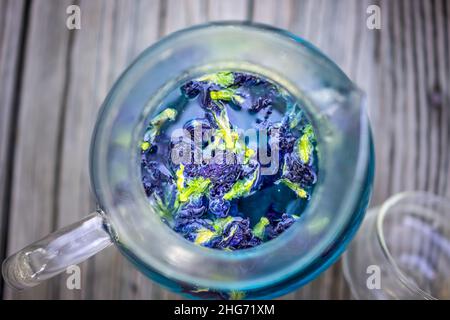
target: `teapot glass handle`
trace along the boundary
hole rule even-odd
[[[20,290],[32,287],[64,271],[68,267],[80,263],[113,243],[112,239],[105,226],[103,214],[100,212],[94,212],[82,220],[59,230],[28,246],[7,258],[3,263],[2,268],[3,276],[7,284],[16,289]]]

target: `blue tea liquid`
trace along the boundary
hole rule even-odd
[[[299,218],[313,193],[318,171],[314,130],[302,108],[302,103],[281,86],[259,75],[230,71],[225,71],[206,75],[187,81],[167,95],[158,111],[148,119],[148,125],[140,146],[142,181],[147,197],[165,223],[184,238],[199,245],[216,249],[233,250],[252,248],[275,238],[287,229]]]

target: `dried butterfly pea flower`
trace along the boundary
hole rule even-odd
[[[226,193],[230,191],[233,185],[232,183],[220,183],[213,185],[210,191],[209,195],[211,199],[219,198],[223,198],[223,197]]]
[[[280,235],[283,232],[293,224],[296,220],[292,215],[284,214],[282,214],[281,218],[273,224],[268,226],[267,229],[267,235],[268,239],[273,239]]]
[[[163,191],[163,183],[169,182],[170,178],[162,173],[159,169],[159,164],[154,161],[145,161],[141,167],[142,175],[142,180],[146,194],[149,196],[154,193],[161,194]]]
[[[213,231],[210,230],[206,228],[201,228],[196,231],[195,238],[194,242],[195,244],[206,245],[211,242],[214,238],[217,238],[217,234]]]
[[[182,207],[181,208],[178,214],[179,219],[180,218],[199,218],[203,216],[207,211],[208,209],[204,199],[204,197],[196,197],[198,198],[193,198],[186,204]]]
[[[209,178],[213,183],[233,183],[239,178],[242,171],[242,165],[239,164],[213,163],[212,164],[202,165],[199,169],[197,174],[205,178]]]
[[[226,217],[230,209],[230,202],[221,198],[215,198],[210,201],[209,206],[209,211],[214,215],[221,218]]]
[[[197,81],[189,81],[181,87],[181,91],[183,95],[190,99],[192,99],[199,95],[202,89],[202,84]]]
[[[259,97],[248,109],[254,112],[259,112],[260,110],[265,108],[271,105],[272,104],[272,100],[270,98],[264,97]]]
[[[197,197],[202,195],[205,194],[211,183],[209,179],[205,179],[202,177],[197,177],[187,182],[185,187],[179,191],[179,196],[178,198],[180,202],[184,202],[188,201],[191,197]]]
[[[314,150],[314,138],[312,127],[305,126],[300,132],[292,129],[303,122],[302,111],[295,105],[290,107],[282,121],[274,123],[270,121],[273,106],[280,104],[288,93],[260,77],[238,72],[220,72],[201,77],[182,86],[181,91],[186,98],[192,99],[197,98],[198,103],[205,111],[204,117],[188,120],[182,127],[190,133],[179,141],[188,150],[199,150],[208,151],[210,155],[201,164],[185,158],[180,165],[168,164],[175,174],[167,180],[159,179],[162,173],[146,156],[142,160],[143,183],[149,198],[155,198],[164,221],[171,221],[169,225],[188,240],[202,246],[227,250],[250,248],[276,237],[292,224],[297,216],[269,210],[252,229],[249,218],[242,218],[237,204],[239,199],[251,195],[254,191],[278,183],[283,183],[294,191],[298,197],[307,199],[308,195],[305,189],[315,183],[315,173],[311,164]],[[264,120],[260,120],[256,127],[268,131],[278,144],[282,169],[278,175],[259,177],[260,165],[256,156],[257,150],[250,148],[241,141],[237,130],[230,121],[227,114],[227,105],[235,109],[236,105],[256,113],[265,108]],[[152,120],[141,145],[143,155],[149,156],[155,148],[152,144],[164,121],[171,120],[170,109],[167,114],[163,112]],[[166,201],[167,194],[162,194],[158,182],[167,185],[173,190],[172,196],[175,200]],[[197,146],[191,141],[196,139],[201,132],[201,146]],[[227,160],[222,163],[216,163],[221,157]],[[268,144],[268,153],[274,152]],[[172,141],[169,150],[174,146]]]
[[[249,161],[248,161],[241,166],[242,173],[241,176],[245,178],[249,177],[251,175],[258,169],[259,165],[258,161],[256,159],[252,158],[250,158]]]
[[[233,200],[231,199],[242,197],[247,195],[250,194],[252,187],[254,184],[258,176],[258,170],[255,170],[252,177],[250,178],[243,179],[239,180],[232,186],[231,190],[226,193],[223,197],[226,200]]]
[[[239,137],[238,133],[232,129],[227,113],[225,109],[223,109],[217,114],[213,113],[213,116],[218,128],[216,132],[216,136],[222,139],[225,143],[225,148],[231,151],[235,151],[236,144]]]
[[[250,74],[238,72],[234,72],[234,85],[244,86],[253,86],[267,83],[268,82],[258,77]]]
[[[294,183],[298,184],[302,186],[309,186],[315,183],[316,179],[316,174],[310,166],[306,165],[300,161],[298,161],[295,157],[291,155],[287,155],[285,159],[282,178],[286,179]]]
[[[275,139],[275,143],[283,154],[290,153],[293,151],[295,143],[297,139],[290,130],[286,121],[270,125],[268,129],[271,139]]]
[[[208,229],[214,232],[213,223],[211,220],[202,218],[185,218],[181,217],[177,214],[174,222],[173,229],[178,232],[186,236],[196,236],[196,232],[201,229]]]
[[[203,143],[209,139],[213,132],[212,131],[212,127],[208,119],[204,118],[196,118],[186,122],[183,127],[183,129],[190,133],[190,137],[193,143],[198,143],[202,145],[203,145]]]
[[[240,249],[248,247],[253,237],[250,227],[250,222],[248,218],[244,219],[239,217],[235,217],[233,221],[227,224],[224,230],[223,234],[223,238],[219,245],[221,248]]]

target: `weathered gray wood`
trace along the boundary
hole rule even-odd
[[[23,15],[23,3],[10,0],[2,3],[0,14],[0,170],[0,194],[2,216],[9,207],[8,251],[12,252],[57,228],[80,219],[93,209],[95,204],[89,191],[87,159],[90,135],[98,108],[115,80],[139,52],[162,36],[193,24],[214,20],[254,20],[287,29],[310,41],[333,59],[367,94],[367,107],[373,130],[377,167],[372,205],[379,205],[395,192],[419,189],[450,196],[450,20],[450,6],[445,0],[425,1],[418,0],[380,1],[360,0],[256,0],[252,1],[190,0],[111,1],[105,0],[79,0],[82,13],[82,30],[69,31],[65,26],[65,10],[71,1],[32,1],[26,35],[23,71],[18,65],[21,27],[25,25],[20,19]],[[66,290],[64,274],[28,292],[18,294],[8,289],[4,291],[5,298],[116,299],[161,299],[178,297],[148,280],[126,261],[115,248],[110,248],[82,264],[82,290]],[[340,263],[336,263],[316,280],[284,298],[293,299],[350,299],[350,291],[343,278]],[[382,30],[369,30],[366,26],[367,6],[378,3],[382,14]],[[3,178],[12,166],[12,184]],[[19,110],[17,127],[13,120],[15,107]],[[13,161],[8,161],[8,150],[13,150]],[[23,79],[17,89],[15,79]]]
[[[172,32],[197,24],[205,22],[207,18],[207,2],[200,0],[190,0],[186,1],[182,0],[168,0],[166,3],[166,16],[162,25],[161,35],[166,35]]]
[[[80,1],[79,5],[82,13],[82,23],[81,30],[74,30],[70,33],[72,38],[67,69],[67,88],[64,114],[62,118],[62,130],[60,136],[59,174],[57,191],[55,195],[57,203],[57,229],[80,219],[96,208],[90,190],[88,166],[88,156],[90,137],[99,107],[110,85],[108,70],[114,67],[110,59],[110,43],[102,41],[106,31],[102,35],[101,25],[104,12],[104,3],[99,1]],[[59,299],[85,299],[90,297],[94,287],[86,290],[88,284],[95,284],[99,279],[93,278],[90,271],[94,266],[94,258],[87,262],[80,265],[82,279],[81,284],[82,290],[69,290],[65,284],[68,275],[64,274],[51,280]]]
[[[282,0],[278,1],[268,0],[262,0],[258,1],[255,1],[252,16],[253,21],[276,26],[280,28],[290,29],[292,23],[293,15],[295,12],[293,8],[295,4],[292,0]]]
[[[209,0],[208,3],[208,19],[212,21],[217,20],[245,20],[249,19],[250,15],[249,9],[250,1],[248,0],[230,0],[226,1],[218,0]]]
[[[19,115],[15,141],[12,191],[8,240],[8,252],[11,253],[44,236],[54,229],[55,203],[54,197],[57,161],[59,155],[58,144],[58,137],[60,133],[60,118],[64,102],[67,60],[69,45],[68,31],[64,14],[69,1],[35,1],[31,3],[29,27],[27,31],[26,48],[23,75],[20,92],[15,93],[20,95]],[[53,298],[53,293],[49,282],[28,291],[20,293],[5,290],[5,298]]]
[[[8,217],[10,188],[12,161],[9,151],[13,149],[14,132],[18,109],[16,105],[17,99],[16,92],[19,80],[19,68],[21,53],[22,38],[24,23],[25,6],[23,1],[4,1],[2,9],[0,13],[0,113],[0,262],[5,258],[6,250],[6,243],[8,231]],[[3,287],[3,279],[0,279],[0,295]]]

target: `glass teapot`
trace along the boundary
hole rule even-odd
[[[210,23],[175,32],[144,51],[119,78],[104,101],[93,133],[90,154],[90,169],[92,188],[100,208],[81,221],[53,233],[9,257],[3,264],[3,276],[9,285],[17,289],[32,287],[93,255],[113,243],[144,274],[173,291],[193,297],[230,298],[271,298],[284,294],[309,282],[334,262],[346,247],[362,220],[370,197],[374,171],[374,159],[370,128],[364,105],[364,95],[335,64],[309,43],[286,31],[267,26],[241,23]],[[305,103],[304,108],[312,122],[317,138],[320,171],[313,196],[298,222],[277,238],[254,248],[229,252],[200,247],[182,238],[164,225],[149,203],[141,184],[138,146],[145,127],[144,121],[155,109],[164,96],[177,85],[196,75],[224,69],[235,69],[259,74],[278,83]]]

